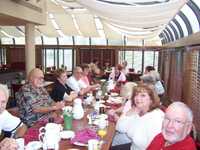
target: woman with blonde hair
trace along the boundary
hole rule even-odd
[[[164,115],[163,111],[159,109],[160,101],[158,96],[153,89],[149,87],[150,86],[143,84],[141,84],[134,88],[134,89],[132,97],[132,108],[124,114],[121,115],[117,122],[116,129],[119,132],[127,134],[127,135],[131,140],[131,150],[145,150],[146,148],[150,143],[154,137],[156,135],[161,132],[162,121],[164,116]]]

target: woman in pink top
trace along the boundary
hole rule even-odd
[[[91,87],[91,90],[94,90],[101,85],[97,84],[91,85],[90,84],[88,77],[90,70],[89,65],[85,64],[81,66],[83,71],[83,72],[82,76],[80,80],[81,84],[85,86],[86,87]]]

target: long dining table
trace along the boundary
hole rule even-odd
[[[106,131],[107,129],[107,134],[104,136],[103,141],[104,139],[104,144],[102,144],[101,149],[102,150],[109,150],[112,142],[113,137],[115,133],[115,123],[110,121],[109,121],[108,125]],[[88,127],[88,123],[87,114],[88,114],[90,110],[88,111],[86,111],[84,116],[83,119],[79,120],[73,120],[73,131],[74,131],[77,132],[75,131],[81,130]],[[81,150],[86,150],[89,148],[86,146],[78,146],[70,143],[70,140],[61,140],[60,143],[60,150],[65,150],[73,148]]]
[[[72,129],[75,133],[82,130],[92,127],[92,126],[88,124],[88,122],[87,115],[94,110],[90,108],[86,108],[85,110],[84,117],[82,119],[78,120],[73,119],[72,124]],[[115,133],[115,123],[111,121],[108,121],[108,126],[106,127],[107,133],[103,138],[104,143],[101,146],[101,150],[109,150],[112,142],[113,137]],[[61,141],[59,143],[59,150],[71,150],[69,149],[78,150],[86,150],[89,148],[86,146],[82,146],[76,145],[70,142],[70,139],[61,139]],[[37,130],[37,133],[40,127],[41,127],[40,123],[36,124],[32,127],[30,127],[34,130]],[[36,137],[34,138],[37,138],[33,140],[35,140],[38,138]],[[27,137],[29,137],[30,138],[28,134]],[[34,139],[30,140],[31,141]],[[44,127],[44,124],[43,125]]]

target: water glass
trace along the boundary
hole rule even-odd
[[[72,114],[68,114],[64,113],[63,115],[64,121],[64,130],[71,130],[72,128],[72,122],[73,118]]]

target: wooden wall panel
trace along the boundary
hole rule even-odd
[[[95,61],[95,59],[99,61],[99,67],[102,68],[103,68],[104,64],[106,61],[110,62],[111,66],[115,66],[113,65],[117,64],[117,60],[118,54],[116,50],[112,49],[84,49],[80,48],[76,50],[76,64],[79,65],[83,64],[84,63],[91,63],[94,59]]]
[[[162,61],[160,62],[164,63],[160,65],[162,66],[161,71],[162,77],[167,85],[167,92],[171,99],[174,100],[179,100],[183,101],[190,106],[193,111],[194,117],[194,123],[199,134],[200,134],[200,103],[200,97],[199,99],[200,91],[200,55],[199,57],[200,48],[194,49],[196,48],[191,48],[186,50],[184,49],[171,49],[167,52],[162,52],[162,58],[161,56]]]
[[[171,51],[170,58],[171,56],[170,68],[169,83],[168,81],[169,85],[168,87],[169,91],[168,92],[170,97],[174,100],[182,100],[182,78],[183,78],[182,76],[183,70],[182,71],[183,66],[182,68],[183,63],[182,65],[183,58],[182,51],[173,51],[172,53]]]
[[[8,62],[9,64],[17,62],[25,62],[25,51],[24,47],[18,47],[20,48],[15,47],[11,47],[7,50],[9,51],[9,56],[7,57],[9,57],[8,61],[10,62]]]

